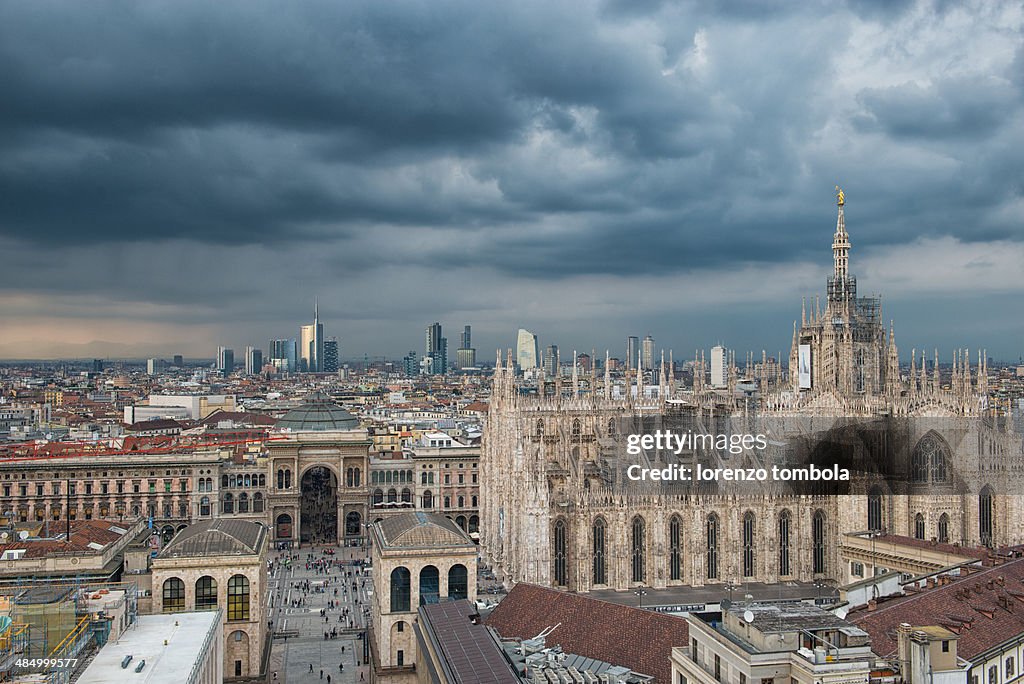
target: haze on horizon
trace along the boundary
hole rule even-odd
[[[422,353],[425,325],[440,320],[453,350],[463,325],[471,323],[479,359],[514,344],[520,326],[538,333],[541,345],[623,356],[626,335],[650,335],[679,360],[719,342],[735,350],[786,354],[802,298],[822,295],[831,264],[835,184],[844,187],[852,269],[863,293],[882,293],[884,319],[894,319],[901,353],[937,347],[945,363],[954,347],[985,348],[996,360],[1017,361],[1024,341],[1024,7],[1019,3],[850,1],[827,8],[803,3],[770,10],[761,3],[569,2],[369,2],[157,1],[135,4],[103,0],[90,3],[35,2],[0,6],[0,358],[185,356],[211,358],[217,345],[264,348],[271,337],[295,337],[318,299],[326,335],[339,337],[343,359]]]

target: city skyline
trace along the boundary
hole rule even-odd
[[[285,8],[259,3],[180,3],[131,8],[103,2],[67,7],[18,3],[0,8],[5,106],[0,118],[0,251],[0,358],[211,357],[219,345],[239,350],[294,333],[316,291],[326,334],[341,339],[341,358],[402,355],[420,348],[424,324],[472,325],[478,360],[490,362],[494,348],[513,348],[519,327],[564,350],[608,349],[621,358],[624,338],[649,334],[678,360],[721,341],[731,350],[787,354],[801,297],[823,296],[834,223],[833,186],[846,189],[851,271],[864,294],[881,293],[884,320],[894,319],[904,361],[913,348],[938,349],[944,363],[954,348],[986,349],[994,359],[1011,362],[1021,357],[1024,235],[1020,229],[1024,170],[1024,11],[1018,3],[856,2],[844,6],[710,9],[655,3],[549,3],[499,8],[441,1],[428,12],[416,4],[320,3]]]

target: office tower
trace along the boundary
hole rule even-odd
[[[641,355],[642,361],[641,366],[643,370],[652,370],[655,366],[655,340],[648,334],[643,340],[641,350]]]
[[[577,357],[577,364],[581,372],[590,372],[592,368],[592,359],[590,355],[586,353],[580,353]]]
[[[262,371],[263,363],[263,355],[261,350],[247,345],[245,352],[245,371],[247,375],[257,375]]]
[[[476,354],[471,342],[471,325],[466,325],[461,336],[461,345],[457,352],[457,364],[460,369],[472,368],[476,366]]]
[[[626,368],[630,370],[636,369],[638,361],[639,338],[635,336],[628,336],[627,341]]]
[[[517,341],[517,362],[521,370],[533,369],[539,367],[540,357],[538,336],[525,329],[519,329]]]
[[[233,349],[220,346],[217,351],[217,369],[225,374],[229,374],[233,371],[234,365],[234,356]]]
[[[173,365],[179,368],[184,367],[183,356],[181,355],[174,355],[173,360]]]
[[[92,373],[103,373],[104,365],[102,359],[94,359],[92,363]]]
[[[339,347],[337,338],[331,337],[324,342],[324,350],[322,371],[326,373],[337,373],[339,369]]]
[[[442,336],[442,328],[438,321],[426,327],[426,340],[424,358],[431,359],[429,370],[429,374],[444,374],[447,370],[448,365],[447,358],[447,339]],[[425,367],[421,365],[421,373]]]
[[[154,358],[147,359],[147,375],[154,375],[158,372],[160,364],[158,360]]]
[[[727,386],[728,380],[727,362],[728,354],[727,349],[721,345],[717,345],[711,349],[711,385],[715,388],[723,388]]]
[[[295,372],[297,368],[297,344],[295,339],[271,339],[268,352],[269,354],[268,362],[273,365],[280,372]]]
[[[557,345],[550,345],[544,349],[543,362],[544,371],[547,376],[555,376],[558,370],[558,349]]]
[[[403,369],[405,377],[414,377],[418,375],[420,371],[419,364],[419,360],[415,351],[411,349],[408,354],[403,359]]]
[[[319,322],[318,311],[318,300],[315,304],[314,320],[312,324],[301,326],[300,333],[299,363],[301,369],[307,372],[322,372],[324,355],[324,333],[323,324]]]

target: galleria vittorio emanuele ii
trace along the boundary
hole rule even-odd
[[[840,189],[833,247],[834,270],[823,299],[805,300],[799,321],[794,323],[788,373],[764,354],[740,364],[727,356],[723,387],[709,386],[702,352],[694,357],[692,381],[678,382],[664,360],[653,372],[636,371],[615,383],[607,372],[573,370],[571,377],[537,377],[530,384],[517,377],[512,357],[499,353],[481,463],[482,545],[489,561],[509,579],[577,591],[753,582],[846,582],[850,575],[840,551],[849,535],[900,535],[929,543],[994,549],[1024,542],[1019,484],[1024,460],[1020,435],[988,406],[986,354],[945,350],[941,371],[938,350],[914,350],[901,368],[893,323],[883,320],[880,296],[858,296],[857,281],[849,269],[851,244],[844,217],[845,197]],[[626,478],[627,467],[762,467],[795,454],[805,462],[831,467],[838,458],[853,466],[854,475],[842,490],[766,482],[725,489],[699,483],[671,488]],[[670,452],[647,450],[628,456],[624,441],[627,434],[650,434],[666,428],[701,434],[734,434],[769,429],[772,443],[766,452],[737,455],[721,449],[699,447]]]

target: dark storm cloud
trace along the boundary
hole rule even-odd
[[[694,2],[327,2],[107,2],[0,3],[0,243],[9,262],[0,271],[0,294],[27,296],[0,312],[25,316],[40,305],[32,296],[75,295],[79,308],[130,318],[146,308],[103,306],[123,299],[157,303],[164,321],[213,325],[225,312],[208,301],[212,291],[231,301],[239,321],[285,320],[318,289],[329,312],[371,321],[421,317],[425,305],[476,317],[496,300],[535,309],[557,302],[556,287],[579,297],[579,281],[626,284],[652,272],[692,286],[744,269],[794,268],[830,267],[834,183],[847,186],[847,221],[858,258],[882,249],[905,250],[922,236],[971,244],[1020,242],[1019,207],[1024,198],[1021,10],[1016,5],[860,0],[832,3]],[[539,281],[551,284],[520,305],[512,295]]]

